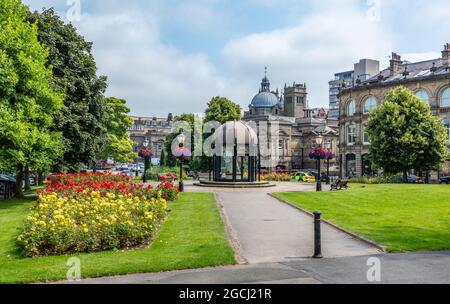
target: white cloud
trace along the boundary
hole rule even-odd
[[[437,52],[425,52],[423,53],[410,53],[402,54],[402,60],[405,60],[411,62],[418,62],[425,61],[433,59],[436,59],[441,57],[441,53]]]
[[[225,59],[231,66],[234,76],[246,83],[250,79],[261,76],[263,67],[269,65],[272,82],[281,87],[286,81],[290,85],[293,81],[300,82],[306,82],[309,88],[311,106],[328,106],[328,82],[336,72],[352,69],[352,64],[360,58],[369,58],[378,59],[390,53],[392,43],[388,31],[382,27],[381,23],[367,20],[366,11],[357,9],[353,1],[347,1],[348,5],[332,6],[322,5],[319,10],[308,16],[302,18],[297,26],[264,33],[253,34],[228,43],[223,50],[223,55]]]
[[[79,25],[79,29],[89,41],[94,41],[94,53],[99,69],[99,73],[108,75],[110,85],[106,94],[127,99],[132,106],[132,113],[144,115],[165,114],[170,112],[179,113],[203,110],[207,101],[221,89],[223,81],[216,73],[214,68],[205,54],[186,54],[172,46],[162,43],[156,21],[135,11],[129,11],[114,15],[96,16],[84,15],[83,20]]]

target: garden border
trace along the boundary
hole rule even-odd
[[[354,238],[366,243],[382,251],[382,253],[387,253],[386,247],[383,246],[371,240],[361,236],[357,234],[340,227],[332,222],[328,221],[329,220],[322,219],[322,222],[344,233],[349,235]],[[276,199],[280,202],[288,205],[304,213],[313,218],[314,218],[314,214],[313,213],[286,200],[280,198],[276,196],[272,193],[268,193],[268,195]]]

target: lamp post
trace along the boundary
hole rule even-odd
[[[146,183],[147,181],[147,172],[149,165],[149,158],[153,156],[153,152],[152,151],[149,147],[149,141],[147,140],[146,139],[143,143],[143,147],[139,152],[139,156],[143,158],[144,160],[144,165],[143,182]]]
[[[183,171],[183,160],[191,157],[192,155],[190,151],[187,147],[183,146],[185,145],[186,137],[185,135],[181,133],[181,134],[177,136],[177,141],[178,139],[179,146],[174,152],[174,156],[179,158],[180,162],[180,173],[179,190],[180,192],[184,192]]]
[[[317,157],[318,170],[318,176],[317,180],[316,189],[317,192],[321,192],[322,191],[321,174],[321,156]],[[323,134],[320,134],[316,136],[316,143],[321,149],[324,139],[322,135]]]

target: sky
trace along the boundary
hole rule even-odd
[[[126,99],[133,115],[166,117],[168,113],[202,113],[212,96],[224,96],[239,104],[245,111],[258,90],[266,66],[273,90],[295,83],[307,83],[310,107],[328,107],[328,83],[335,73],[353,69],[353,64],[363,58],[380,60],[382,68],[386,68],[392,51],[399,52],[404,60],[417,61],[438,58],[445,43],[450,42],[450,1],[442,0],[205,0],[23,0],[32,10],[53,7],[66,22],[72,22],[86,39],[94,43],[94,55],[98,68],[98,74],[108,76],[107,95]]]

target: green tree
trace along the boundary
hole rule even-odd
[[[433,115],[429,106],[412,92],[404,87],[399,87],[390,91],[380,107],[371,114],[367,127],[367,131],[371,142],[370,153],[371,160],[388,174],[403,173],[406,181],[407,172],[414,169],[423,172],[436,169],[445,161],[447,155],[446,138],[446,131],[441,120]]]
[[[126,100],[111,97],[105,99],[103,121],[104,132],[106,137],[105,142],[100,151],[97,158],[100,160],[105,160],[109,157],[113,157],[118,162],[124,163],[133,161],[138,156],[133,151],[133,142],[129,137],[127,129],[133,125],[133,120],[128,115],[130,110],[126,105]]]
[[[0,5],[0,158],[3,164],[7,163],[15,167],[17,172],[16,195],[22,196],[22,186],[23,170],[25,166],[32,166],[39,170],[50,166],[61,150],[61,136],[53,130],[54,124],[53,118],[60,110],[62,106],[62,96],[55,92],[52,86],[52,70],[50,66],[46,66],[48,51],[38,42],[38,30],[36,25],[31,25],[26,19],[28,8],[22,4],[20,0],[1,0]]]
[[[53,9],[48,9],[41,13],[35,12],[28,14],[28,21],[37,24],[39,41],[49,49],[47,65],[52,67],[54,76],[53,81],[58,91],[64,94],[64,108],[56,117],[56,130],[62,132],[64,145],[64,155],[59,161],[59,170],[66,169],[77,172],[83,163],[88,165],[93,163],[106,138],[103,133],[103,110],[104,93],[107,86],[105,77],[98,77],[96,65],[92,53],[92,43],[85,41],[84,37],[78,34],[75,27],[70,24],[65,24],[55,13]]]
[[[183,130],[191,132],[191,150],[194,151],[195,149],[194,133],[194,129],[195,123],[200,123],[200,118],[194,114],[182,114],[174,118],[174,123],[182,122],[186,122],[189,126],[189,130]],[[168,135],[165,140],[164,147],[167,154],[165,157],[165,160],[168,166],[175,167],[178,163],[178,159],[173,156],[171,152],[172,148],[172,143],[181,132],[176,132]],[[189,166],[191,165],[191,160],[185,160],[185,164]],[[201,131],[202,128],[201,124],[196,127]]]
[[[240,106],[232,101],[224,97],[213,97],[210,102],[209,102],[205,111],[205,122],[214,121],[220,122],[222,124],[230,121],[234,121],[234,120],[238,121],[242,119],[242,110]]]

